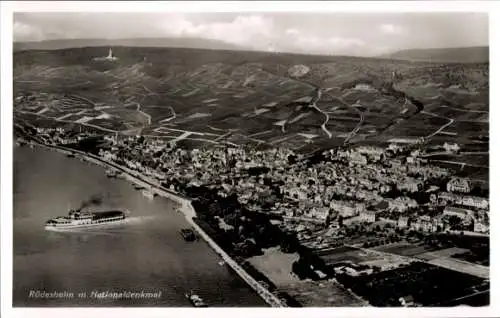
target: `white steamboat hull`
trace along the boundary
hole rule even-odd
[[[118,220],[112,220],[104,222],[98,223],[92,223],[70,224],[66,224],[48,225],[44,226],[45,230],[50,231],[63,231],[75,229],[83,229],[90,228],[103,227],[112,225],[116,225],[123,224],[127,222],[127,219],[120,219]]]

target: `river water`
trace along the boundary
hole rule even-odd
[[[184,242],[178,230],[189,226],[181,213],[174,211],[172,202],[163,198],[147,199],[128,182],[124,180],[106,178],[103,168],[51,151],[17,146],[14,150],[14,199],[13,232],[14,245],[13,266],[13,306],[153,306],[178,307],[191,306],[183,294],[191,290],[201,296],[212,307],[263,307],[267,304],[226,265],[219,265],[220,259],[204,241]],[[90,197],[100,197],[102,201],[98,208],[125,208],[131,212],[128,223],[108,228],[83,230],[72,232],[50,232],[43,229],[44,222],[53,217],[67,214],[68,208],[77,208]],[[98,299],[92,295],[107,292],[156,293],[156,296],[136,299],[107,297]]]

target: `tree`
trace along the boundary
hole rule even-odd
[[[285,253],[293,253],[297,251],[299,244],[299,242],[295,234],[289,233],[287,233],[283,235],[283,236],[281,244],[281,250]]]
[[[458,216],[454,215],[451,215],[449,219],[450,228],[453,229],[459,227],[461,225],[462,221]]]

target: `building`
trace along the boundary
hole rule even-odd
[[[473,214],[473,211],[466,209],[456,207],[452,206],[448,206],[444,208],[443,215],[454,216],[456,216],[462,219],[464,219],[468,216]]]
[[[399,218],[397,222],[397,226],[400,228],[407,228],[409,225],[409,218],[407,217],[399,217]]]
[[[415,307],[416,305],[414,301],[414,300],[413,296],[409,295],[408,296],[402,297],[401,297],[398,299],[401,305],[401,306],[406,307]]]
[[[473,196],[467,196],[462,198],[462,202],[461,204],[466,206],[473,207],[480,209],[487,209],[489,204],[488,205],[488,200],[485,198]]]
[[[115,55],[114,57],[113,54],[111,47],[108,52],[108,56],[99,57],[95,57],[94,60],[95,61],[116,61],[118,59]]]
[[[444,228],[444,224],[441,218],[439,217],[431,219],[432,227],[431,231],[434,232],[442,231]]]
[[[313,207],[305,216],[323,221],[324,222],[326,221],[329,215],[329,209],[325,207]]]
[[[365,155],[372,160],[376,161],[380,161],[384,153],[384,149],[378,147],[370,146],[361,146],[356,149],[356,151],[360,153]]]
[[[411,229],[417,231],[424,231],[428,232],[432,231],[433,227],[432,221],[430,217],[428,216],[421,216],[413,222],[411,222]]]
[[[405,190],[411,192],[417,192],[423,187],[423,183],[414,179],[406,179],[397,183],[397,189],[402,191]]]
[[[302,191],[298,188],[296,187],[289,190],[290,191],[285,191],[285,196],[293,200],[300,200],[300,201],[308,199],[307,198],[307,194],[303,191]]]
[[[406,197],[399,197],[395,199],[390,201],[389,202],[389,210],[392,211],[403,212],[411,208],[414,208],[418,206],[418,203],[414,200],[410,198]]]
[[[389,161],[390,165],[393,167],[400,167],[402,164],[401,160],[397,159],[393,159]]]
[[[356,149],[359,153],[370,155],[379,156],[383,154],[384,153],[384,149],[379,147],[373,146],[361,146]]]
[[[489,231],[489,226],[484,222],[477,220],[479,221],[474,221],[474,232],[484,233]]]
[[[387,148],[387,150],[390,150],[394,152],[397,152],[401,150],[401,146],[398,145],[394,143],[391,143]]]
[[[415,164],[416,162],[415,157],[410,157],[412,156],[406,158],[406,162],[410,164]]]
[[[468,193],[471,191],[471,187],[470,183],[467,179],[455,178],[454,178],[447,183],[447,191],[449,192]]]
[[[452,153],[456,152],[460,150],[460,147],[455,143],[444,143],[443,147],[445,150],[446,151]]]
[[[357,215],[363,211],[365,207],[365,205],[361,203],[350,202],[346,201],[342,201],[332,200],[330,203],[330,208],[339,213],[342,217],[346,218],[347,217],[351,217]]]
[[[364,211],[361,213],[360,214],[360,221],[363,222],[373,223],[374,222],[377,220],[377,214],[379,214],[375,211],[369,210],[368,211]]]
[[[438,197],[439,201],[444,202],[451,202],[457,204],[461,204],[462,202],[462,197],[452,193],[446,192],[440,192],[437,197]]]
[[[369,268],[363,269],[358,269],[348,266],[342,266],[334,269],[335,273],[340,274],[347,274],[347,275],[356,277],[361,275],[363,274],[368,275],[373,273],[373,269]]]
[[[366,165],[367,163],[367,157],[357,152],[352,152],[349,157],[350,161],[350,163],[361,165]]]

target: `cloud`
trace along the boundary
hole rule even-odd
[[[273,36],[274,30],[273,20],[269,18],[265,18],[257,15],[239,16],[228,22],[217,22],[196,24],[182,17],[177,17],[164,22],[163,29],[168,35],[186,37],[200,37],[223,41],[241,45],[253,46],[267,44]]]
[[[336,47],[342,48],[346,48],[356,46],[365,46],[365,42],[359,39],[355,38],[334,37],[332,37],[328,39],[328,43]]]
[[[42,40],[44,36],[44,35],[40,28],[35,27],[25,23],[17,21],[15,21],[13,25],[13,38],[17,41],[25,41]]]
[[[32,14],[20,13],[14,15],[13,32],[13,37],[15,41],[35,41],[59,39],[94,38],[107,38],[115,30],[111,27],[106,27],[105,22],[101,20],[93,19],[97,21],[89,21],[88,14],[80,13],[75,13],[68,17],[62,14],[54,13],[44,13]],[[121,27],[121,32],[128,30]]]
[[[294,28],[289,28],[291,29],[286,29],[285,34],[289,36],[298,36],[300,33],[298,29]]]
[[[355,51],[365,46],[365,42],[357,38],[349,37],[341,37],[337,36],[329,37],[321,37],[308,33],[303,32],[294,28],[285,30],[285,34],[288,38],[291,48],[292,49],[304,52],[308,51],[326,54],[342,54]]]
[[[380,24],[380,29],[383,33],[390,34],[402,34],[404,31],[404,29],[400,26],[392,24],[382,24],[381,26]]]

